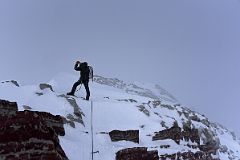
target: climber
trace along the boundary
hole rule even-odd
[[[80,71],[80,79],[76,82],[74,84],[72,87],[72,88],[71,92],[67,93],[67,95],[71,95],[74,96],[76,89],[78,85],[83,84],[85,88],[86,92],[86,100],[89,100],[90,95],[89,84],[88,86],[89,82],[89,78],[90,70],[87,62],[80,63],[80,61],[76,61],[74,68],[76,71]]]

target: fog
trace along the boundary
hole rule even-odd
[[[125,0],[117,1],[103,0],[99,1],[65,0],[0,0],[0,81],[14,79],[23,84],[35,84],[48,81],[58,73],[63,72],[78,74],[72,69],[76,60],[86,61],[93,66],[96,74],[108,77],[114,77],[124,80],[157,83],[174,95],[183,104],[207,116],[212,121],[218,122],[232,130],[240,137],[240,129],[238,125],[240,118],[239,114],[240,84],[239,64],[240,54],[240,0],[203,0],[199,1],[187,0],[150,0],[146,1],[140,0]]]

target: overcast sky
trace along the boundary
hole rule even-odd
[[[118,1],[112,0],[21,0],[0,0],[0,80],[6,80],[13,79],[17,80],[22,84],[36,84],[42,82],[47,82],[58,73],[63,72],[77,74],[73,69],[75,60],[87,61],[93,66],[96,74],[108,77],[115,77],[125,80],[157,83],[174,95],[183,104],[206,115],[212,120],[220,123],[237,133],[240,138],[239,116],[240,84],[240,0],[122,0]]]

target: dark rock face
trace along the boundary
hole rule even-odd
[[[200,144],[200,138],[198,132],[198,130],[193,128],[193,129],[189,127],[184,127],[183,130],[177,125],[174,125],[174,126],[168,129],[160,131],[160,132],[155,133],[155,134],[152,139],[154,141],[158,140],[171,139],[175,141],[178,144],[181,142],[179,141],[184,139],[188,141],[189,140],[193,141],[191,142],[197,142],[195,143]]]
[[[61,116],[59,115],[53,116],[52,114],[45,112],[40,112],[34,111],[34,113],[41,117],[43,121],[44,121],[47,126],[47,127],[52,128],[57,135],[63,136],[65,135],[65,131],[63,125],[63,120]],[[30,111],[29,113],[31,113]]]
[[[59,143],[58,135],[64,135],[65,133],[63,126],[62,118],[59,116],[54,116],[49,113],[32,111],[16,111],[17,104],[9,102],[0,100],[0,113],[3,108],[15,108],[15,114],[9,114],[4,112],[0,117],[0,159],[4,159],[17,160],[21,159],[28,160],[36,159],[47,160],[51,159],[58,160],[67,160],[67,158]]]
[[[180,159],[187,160],[221,160],[219,159],[212,158],[212,156],[201,151],[199,151],[195,153],[189,152],[180,153],[180,152],[175,154],[169,155],[164,155],[160,156],[160,159],[163,160],[176,160],[176,158],[177,156],[177,160],[182,160]]]
[[[138,147],[134,148],[129,148],[121,150],[116,153],[116,160],[159,160],[158,152],[157,150],[155,151],[147,151],[147,148],[145,147]]]
[[[187,141],[191,140],[193,142],[197,143],[197,145],[193,145],[188,147],[194,148],[198,148],[201,150],[200,151],[195,153],[189,152],[185,152],[181,153],[181,152],[175,154],[169,155],[161,155],[160,159],[166,160],[167,159],[175,160],[176,156],[178,158],[176,159],[193,160],[219,160],[217,159],[212,158],[211,154],[216,154],[216,152],[219,148],[219,144],[217,141],[213,140],[209,141],[203,145],[200,145],[200,138],[198,129],[190,128],[186,123],[183,127],[183,129],[181,129],[176,123],[174,126],[169,129],[164,130],[156,133],[155,134],[152,139],[155,141],[156,140],[172,139],[173,140],[178,144],[180,144],[180,140],[184,140]]]
[[[186,152],[180,151],[173,154],[159,155],[161,157],[158,157],[158,152],[156,151],[147,152],[147,148],[142,147],[123,149],[116,153],[116,160],[156,160],[154,159],[161,160],[181,160],[179,159],[188,160],[219,160],[219,158],[215,158],[218,156],[215,156],[220,145],[217,138],[207,129],[198,129],[191,127],[191,121],[183,123],[183,128],[179,127],[176,121],[171,128],[163,130],[159,132],[156,132],[152,139],[153,141],[160,140],[170,139],[174,140],[179,145],[181,140],[186,141],[192,141],[187,146],[194,149],[199,149],[199,151],[195,153],[191,152],[192,151]],[[112,137],[111,136],[112,141],[125,140],[126,138],[127,131],[119,131],[115,130],[109,133]],[[160,148],[171,148],[171,145],[163,145],[165,146],[160,146]],[[200,144],[200,138],[201,135],[206,138],[201,138],[203,140],[203,144]]]
[[[204,129],[199,129],[199,134],[202,135],[202,140],[204,145],[200,145],[199,147],[201,151],[207,152],[211,153],[216,154],[216,152],[219,148],[220,150],[220,143],[219,138],[215,137],[213,132],[208,130],[206,128]]]
[[[0,100],[0,116],[8,115],[12,115],[16,114],[16,113],[18,110],[17,103],[15,102],[11,102],[4,100]]]
[[[123,141],[121,140],[131,141],[137,143],[139,143],[139,130],[130,130],[124,131],[114,130],[110,132],[109,135],[112,141]]]

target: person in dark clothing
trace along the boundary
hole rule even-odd
[[[89,72],[90,72],[87,62],[80,63],[80,61],[77,61],[75,64],[74,68],[76,71],[80,71],[80,79],[76,82],[74,84],[72,88],[71,92],[67,93],[67,95],[74,95],[77,87],[78,85],[83,84],[85,88],[86,92],[86,100],[89,100],[90,95],[89,84],[88,86],[89,82]]]

